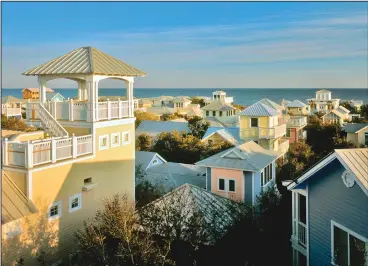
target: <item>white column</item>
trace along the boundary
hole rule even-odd
[[[42,103],[46,102],[46,81],[43,80],[39,77],[38,77],[39,91],[40,102]]]
[[[73,158],[76,158],[77,156],[77,150],[78,152],[77,148],[78,148],[77,138],[73,132],[72,139],[72,152]]]
[[[32,168],[33,166],[33,144],[28,141],[26,147],[26,168]]]
[[[70,99],[69,106],[69,121],[74,121],[73,106],[73,99]]]
[[[94,121],[93,103],[92,92],[93,94],[92,83],[91,81],[86,81],[86,89],[88,102],[87,100],[87,122],[92,122]]]
[[[93,84],[94,96],[95,106],[94,104],[95,108],[95,120],[93,121],[99,121],[99,112],[98,97],[99,99],[98,90],[98,83],[96,80]]]
[[[83,90],[83,81],[78,81],[78,99],[80,102],[83,98],[83,94],[82,96]]]
[[[4,165],[8,165],[8,138],[5,138],[3,145],[4,145],[3,148],[3,163]]]
[[[127,95],[129,105],[129,109],[128,114],[129,112],[129,117],[134,117],[134,106],[133,89],[133,82],[135,81],[131,80],[133,81],[126,81]]]
[[[52,163],[55,163],[57,158],[56,157],[56,139],[55,141],[54,137],[52,137],[51,142],[51,149],[52,157],[51,157],[52,159]]]

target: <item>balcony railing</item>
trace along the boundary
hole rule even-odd
[[[286,124],[282,124],[284,125],[281,125],[269,128],[265,127],[256,127],[252,128],[240,129],[240,137],[243,139],[251,138],[264,139],[268,139],[277,138],[286,134]]]
[[[10,107],[2,106],[2,114],[6,116],[6,117],[13,116],[21,116],[21,107]]]
[[[290,116],[290,117],[287,122],[287,127],[299,127],[307,125],[307,117],[303,116]]]
[[[71,137],[66,137],[46,139],[24,142],[17,142],[4,140],[2,144],[3,165],[8,166],[13,166],[27,168],[32,168],[32,167],[49,163],[54,163],[58,161],[74,158],[93,153],[93,140],[92,135],[78,136],[73,136]]]
[[[289,150],[289,140],[287,139],[280,139],[279,142],[278,151],[285,153],[286,152]]]
[[[80,101],[69,100],[67,101],[57,102],[47,101],[44,105],[47,110],[56,120],[79,121],[87,121],[91,114],[92,110],[95,110],[96,114],[96,121],[126,118],[134,115],[129,113],[130,101],[112,101],[98,102],[97,107],[89,106],[95,104],[93,103],[82,102]],[[27,120],[38,120],[37,109],[37,104],[28,103],[27,108]]]

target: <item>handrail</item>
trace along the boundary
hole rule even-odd
[[[52,132],[50,132],[53,136],[60,137],[67,137],[68,135],[68,133],[57,121],[47,110],[43,105],[44,104],[40,103],[37,105],[39,106],[38,110],[38,114],[41,121],[45,126],[47,128]]]

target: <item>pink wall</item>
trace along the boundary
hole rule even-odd
[[[212,192],[225,197],[230,198],[236,201],[243,201],[245,196],[243,171],[239,170],[235,170],[216,168],[212,168],[212,177],[211,184]],[[229,192],[219,191],[218,188],[218,178],[231,179],[235,180],[235,192]]]
[[[289,143],[293,143],[298,141],[298,138],[296,128],[291,128],[290,130],[290,134]]]

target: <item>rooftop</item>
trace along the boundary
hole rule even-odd
[[[282,108],[283,107],[278,104],[266,98],[264,98],[258,102],[262,103],[265,104],[265,105],[270,107],[278,111],[282,109]]]
[[[25,75],[51,75],[74,74],[89,74],[113,76],[146,76],[146,73],[143,72],[97,49],[92,47],[81,47],[66,54],[27,71],[22,74]]]
[[[293,100],[293,101],[286,104],[286,107],[293,108],[302,108],[306,106],[307,105],[302,102],[298,100]]]
[[[356,133],[363,129],[368,127],[368,123],[348,123],[344,126],[343,130],[347,133]]]
[[[250,106],[244,110],[240,112],[240,115],[249,116],[259,117],[260,116],[278,116],[279,114],[277,110],[268,106],[264,104],[259,101],[259,102],[256,103]]]
[[[181,122],[161,121],[155,121],[145,120],[140,123],[136,130],[136,136],[137,136],[143,133],[146,133],[152,136],[155,136],[163,132],[170,132],[175,130],[180,132],[184,131],[186,132],[190,132],[190,130],[187,122]]]
[[[321,89],[323,90],[316,91],[316,93],[330,93],[332,92],[325,89]]]
[[[209,104],[205,106],[204,105],[201,109],[205,111],[223,111],[232,110],[236,110],[236,108],[230,105],[225,103],[224,101],[220,100],[214,100]]]

